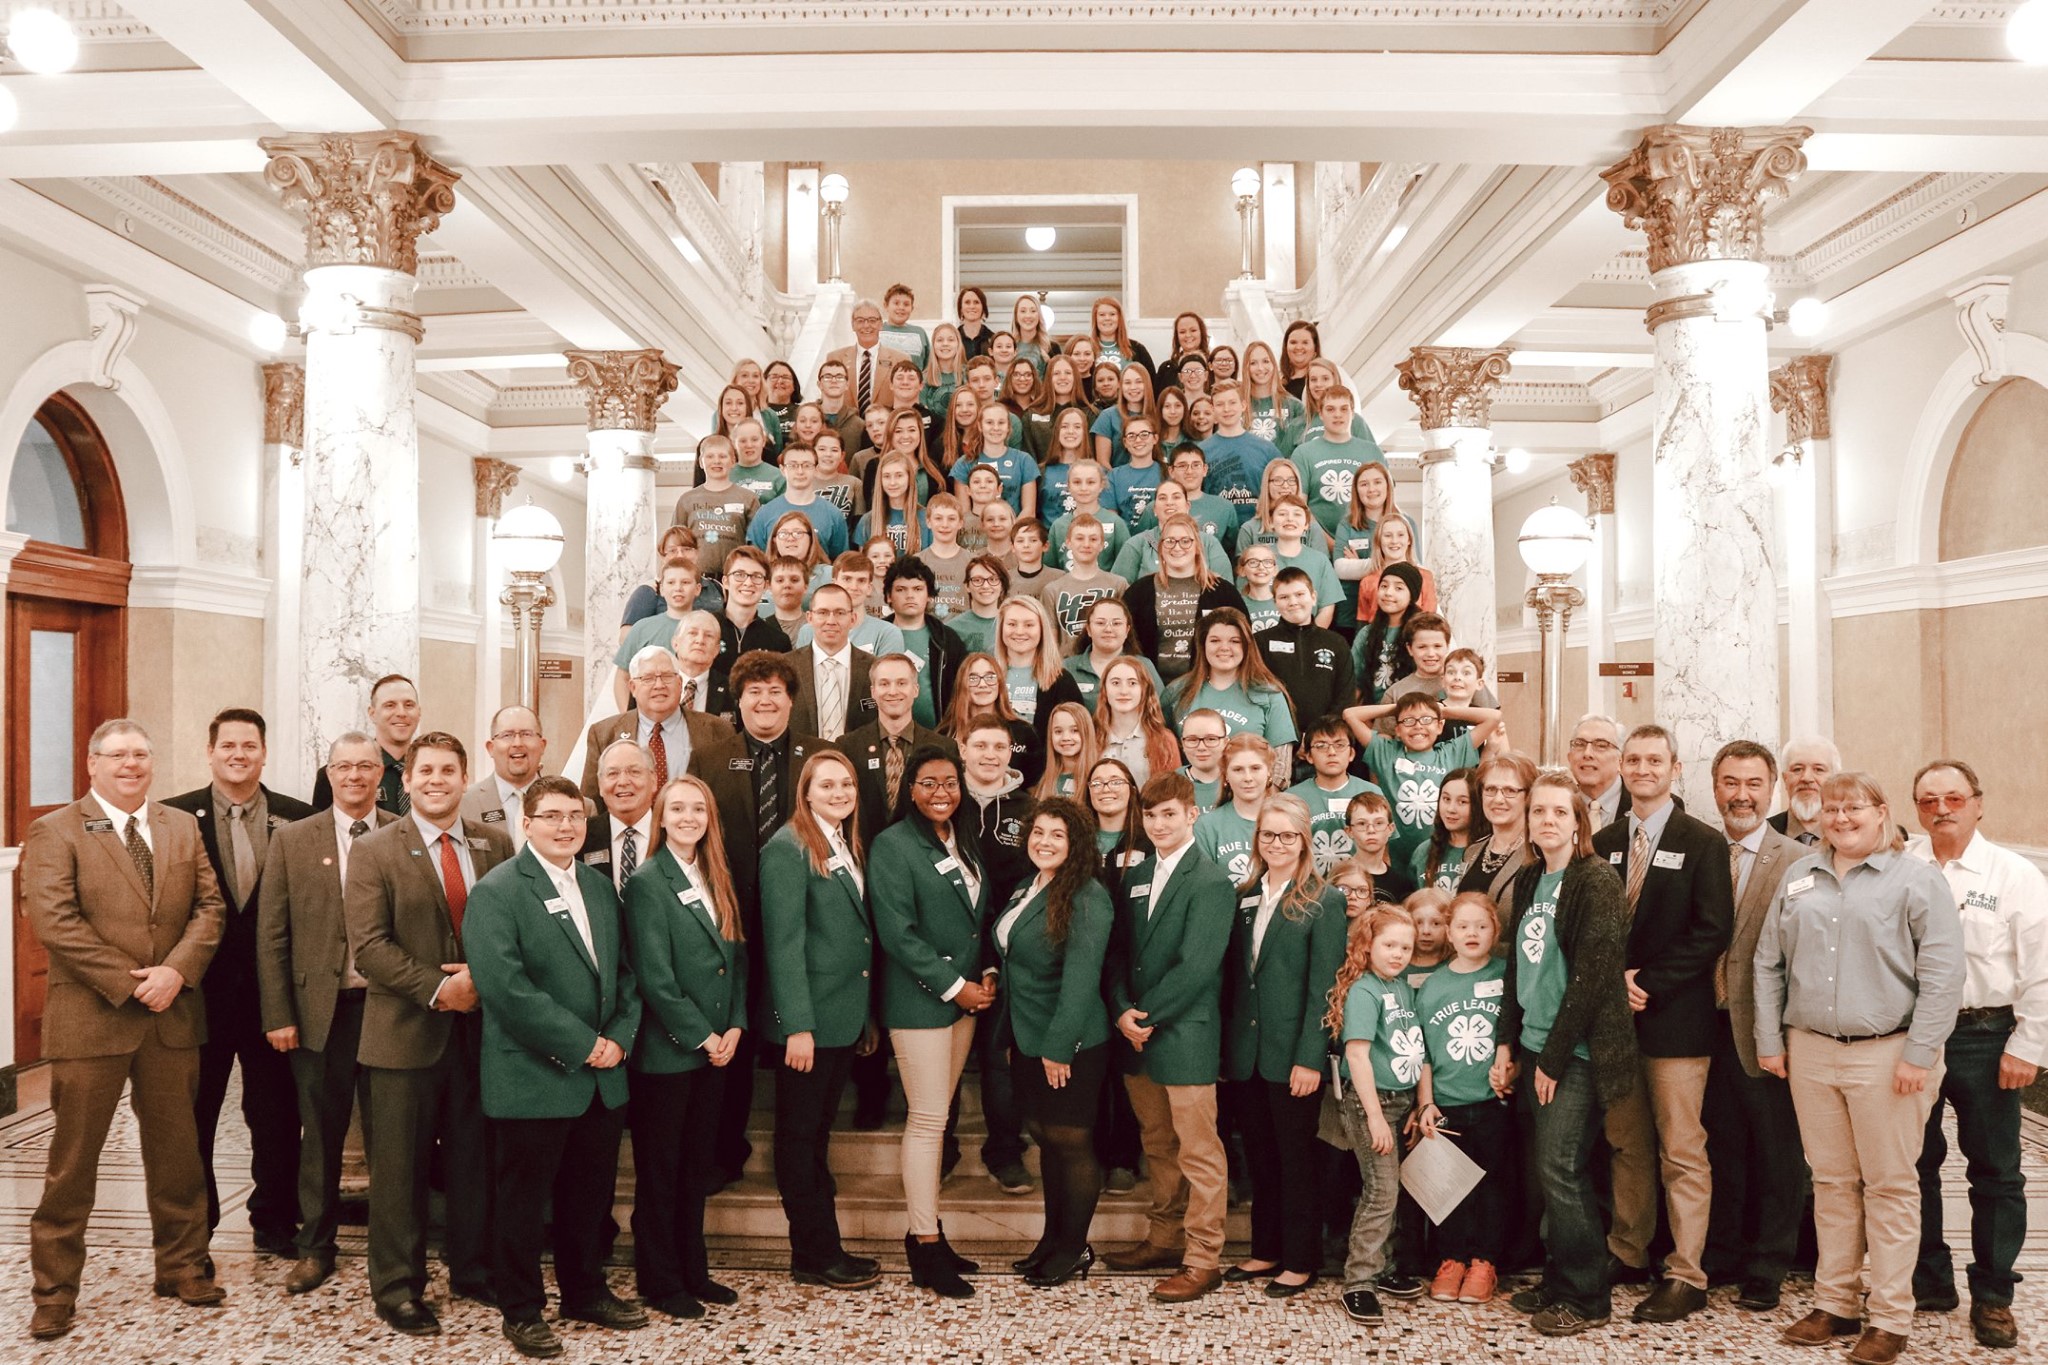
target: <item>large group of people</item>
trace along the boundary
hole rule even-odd
[[[560,1316],[623,1331],[735,1303],[705,1252],[706,1200],[742,1178],[757,1081],[772,1076],[773,1168],[798,1283],[848,1291],[876,1284],[881,1266],[843,1244],[827,1149],[849,1089],[856,1127],[880,1128],[901,1085],[904,1255],[919,1288],[964,1298],[982,1269],[948,1242],[941,1214],[963,1074],[977,1070],[989,1176],[1005,1193],[1042,1198],[1043,1236],[1010,1270],[1045,1289],[1089,1273],[1098,1198],[1146,1182],[1147,1234],[1101,1261],[1160,1274],[1152,1299],[1187,1304],[1231,1283],[1292,1300],[1340,1265],[1342,1310],[1377,1325],[1389,1298],[1488,1303],[1508,1272],[1541,1269],[1511,1300],[1551,1337],[1608,1324],[1616,1285],[1646,1284],[1634,1321],[1677,1324],[1730,1284],[1742,1310],[1773,1311],[1794,1268],[1813,1268],[1816,1309],[1782,1334],[1815,1345],[1854,1333],[1857,1365],[1889,1365],[1921,1311],[1959,1306],[1940,1202],[1944,1105],[1953,1112],[1972,1187],[1971,1326],[1986,1346],[2014,1345],[2013,1268],[2025,1230],[2017,1095],[2048,1057],[2048,882],[1977,831],[1985,796],[1966,762],[1929,763],[1909,794],[1925,835],[1908,845],[1880,788],[1817,739],[1784,750],[1735,736],[1712,758],[1713,811],[1683,809],[1671,734],[1588,716],[1554,770],[1511,748],[1482,658],[1455,642],[1386,467],[1309,323],[1236,352],[1184,313],[1158,366],[1104,298],[1081,336],[1052,338],[1028,294],[1001,330],[975,288],[927,335],[903,286],[853,309],[855,344],[828,356],[807,399],[787,363],[741,364],[619,637],[615,714],[588,727],[581,780],[544,774],[549,741],[534,711],[507,706],[491,721],[487,774],[395,674],[369,689],[366,730],[334,736],[310,807],[263,786],[264,717],[230,707],[209,726],[207,787],[152,803],[150,738],[124,719],[92,735],[87,796],[36,823],[22,856],[27,911],[51,958],[45,1033],[57,1126],[32,1248],[36,1337],[72,1327],[99,1148],[123,1084],[132,1084],[149,1176],[159,1295],[215,1304],[213,1134],[235,1065],[253,1142],[251,1226],[300,1294],[334,1274],[343,1135],[360,1104],[370,1171],[368,1278],[377,1316],[404,1334],[438,1333],[427,1268],[430,1187],[441,1186],[450,1292],[496,1305],[518,1351],[557,1355],[541,1260],[551,1250]],[[1477,1182],[1436,1222],[1401,1190],[1402,1163],[1455,1150]],[[632,1299],[606,1279],[621,1137],[633,1135]],[[1233,1197],[1250,1202],[1247,1254],[1224,1254]]]

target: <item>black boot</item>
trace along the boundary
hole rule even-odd
[[[954,1249],[947,1240],[942,1219],[939,1223],[939,1238],[938,1245],[956,1273],[962,1275],[978,1274],[980,1268],[977,1262],[963,1256]]]
[[[930,1289],[942,1297],[961,1299],[973,1296],[973,1287],[954,1270],[940,1242],[922,1242],[913,1234],[906,1234],[904,1246],[913,1285]]]

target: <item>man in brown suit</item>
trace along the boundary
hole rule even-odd
[[[101,1151],[125,1083],[139,1128],[155,1250],[155,1293],[196,1305],[218,1304],[226,1297],[204,1268],[208,1250],[205,1183],[193,1110],[206,1023],[199,984],[223,933],[224,905],[193,817],[147,799],[154,765],[150,738],[134,721],[119,718],[99,725],[87,746],[90,794],[32,824],[21,857],[24,908],[50,959],[43,1053],[51,1062],[55,1124],[42,1199],[31,1220],[32,1336],[50,1340],[71,1330]]]
[[[270,1046],[286,1058],[293,1081],[302,1136],[296,1170],[297,1260],[285,1282],[288,1293],[307,1293],[333,1273],[339,1215],[339,1185],[344,1141],[355,1105],[369,1111],[367,1079],[356,1061],[368,981],[356,969],[348,949],[344,910],[344,884],[355,839],[400,818],[376,805],[382,763],[377,741],[367,734],[351,731],[333,741],[326,770],[333,796],[332,808],[282,828],[271,839],[260,889],[254,952],[262,1028]]]
[[[1809,1180],[1788,1082],[1761,1071],[1755,1054],[1755,959],[1760,932],[1785,875],[1809,850],[1765,821],[1777,772],[1772,752],[1761,744],[1738,739],[1722,747],[1713,762],[1714,797],[1728,845],[1735,893],[1733,937],[1715,975],[1717,1003],[1722,1006],[1720,1035],[1711,1062],[1705,1110],[1714,1186],[1705,1262],[1710,1279],[1739,1281],[1737,1307],[1766,1313],[1780,1305],[1780,1287],[1801,1242]]]
[[[814,734],[831,743],[875,720],[876,710],[871,691],[872,655],[851,642],[854,612],[847,590],[835,583],[820,586],[813,595],[809,612],[811,641],[784,655],[796,678],[789,725],[799,733]]]
[[[618,739],[632,739],[651,754],[656,766],[656,789],[689,769],[693,753],[706,745],[733,737],[733,727],[718,717],[681,708],[682,678],[676,656],[665,647],[650,644],[637,652],[629,664],[629,683],[634,703],[632,710],[591,723],[585,735],[585,762],[581,785],[582,794],[593,804],[601,799],[600,755]]]
[[[428,1178],[434,1138],[441,1139],[447,1201],[445,1252],[454,1294],[493,1303],[489,1282],[489,1153],[481,1109],[479,1001],[462,954],[461,924],[471,886],[512,854],[502,827],[461,820],[458,809],[467,781],[466,751],[453,735],[430,731],[414,738],[405,759],[408,816],[362,836],[353,846],[343,899],[350,943],[367,986],[357,1060],[370,1072],[369,1162],[374,1173],[370,1191],[368,1271],[378,1316],[398,1331],[417,1336],[439,1334],[439,1320],[425,1302]]]

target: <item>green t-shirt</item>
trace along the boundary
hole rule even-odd
[[[1346,993],[1340,1042],[1369,1042],[1375,1088],[1390,1091],[1413,1090],[1418,1083],[1424,1058],[1424,1039],[1418,1023],[1413,990],[1402,980],[1387,980],[1368,970]],[[1347,1066],[1346,1081],[1352,1080]]]
[[[665,608],[662,612],[634,623],[615,655],[615,665],[621,669],[629,669],[632,657],[641,649],[651,645],[658,645],[673,652],[673,636],[682,623],[680,619],[672,617]]]
[[[1351,799],[1366,792],[1379,790],[1374,784],[1358,777],[1347,775],[1341,787],[1334,792],[1320,787],[1313,776],[1288,791],[1306,803],[1311,813],[1311,832],[1312,852],[1317,872],[1326,877],[1332,868],[1355,853],[1355,846],[1346,829],[1346,811]]]
[[[1006,671],[1006,688],[1012,708],[1025,723],[1035,723],[1037,717],[1038,695],[1039,691],[1035,675],[1030,667],[1011,666]]]
[[[1384,735],[1375,735],[1365,752],[1365,763],[1394,808],[1394,830],[1390,843],[1390,858],[1403,865],[1412,860],[1417,844],[1426,845],[1433,832],[1439,789],[1445,777],[1456,768],[1477,764],[1478,754],[1468,735],[1438,741],[1431,749],[1417,752]]]
[[[1523,956],[1517,975],[1517,998],[1524,1014],[1520,1046],[1533,1053],[1543,1050],[1567,989],[1570,967],[1558,942],[1557,902],[1564,872],[1544,872],[1538,881],[1533,901],[1516,926],[1514,950]],[[1590,1049],[1582,1041],[1573,1055],[1590,1059]]]
[[[1308,574],[1315,591],[1317,610],[1338,605],[1344,600],[1345,593],[1329,556],[1321,550],[1305,543],[1303,550],[1295,555],[1283,554],[1274,546],[1278,569],[1299,568]]]
[[[1419,889],[1433,887],[1455,893],[1465,862],[1466,848],[1447,845],[1443,851],[1441,864],[1434,879],[1426,878],[1429,840],[1425,839],[1414,847],[1409,863],[1411,873]]]
[[[1240,885],[1250,876],[1257,822],[1239,814],[1232,803],[1207,811],[1198,818],[1193,833],[1194,843],[1225,871],[1234,885]]]
[[[1334,534],[1339,520],[1348,512],[1354,479],[1360,466],[1368,462],[1386,464],[1377,446],[1370,438],[1334,444],[1318,433],[1296,447],[1290,458],[1298,470],[1311,513],[1325,531]]]
[[[1241,595],[1245,604],[1246,615],[1255,633],[1262,633],[1273,628],[1281,619],[1277,603],[1273,598],[1256,599],[1241,585]]]
[[[1186,684],[1190,679],[1183,677],[1172,687],[1171,712],[1175,720],[1199,709],[1214,709],[1225,719],[1227,735],[1247,731],[1259,735],[1275,746],[1293,743],[1297,736],[1285,694],[1277,689],[1261,689],[1255,693],[1249,693],[1241,682],[1219,690],[1213,683],[1204,685],[1199,693],[1190,698]]]
[[[1215,807],[1221,796],[1223,784],[1221,778],[1211,782],[1207,782],[1194,778],[1191,770],[1185,767],[1179,771],[1187,774],[1195,789],[1195,804],[1197,809],[1205,812]]]
[[[780,471],[775,467],[764,462],[753,466],[734,464],[730,474],[731,483],[755,495],[758,504],[764,506],[785,492],[785,483]]]
[[[930,632],[929,625],[913,629],[898,627],[902,639],[903,649],[916,663],[918,670],[919,694],[913,705],[913,718],[917,724],[936,728],[937,720],[934,673],[930,665]]]
[[[1432,971],[1417,992],[1416,1008],[1421,1020],[1428,1063],[1431,1067],[1434,1102],[1440,1107],[1477,1103],[1494,1096],[1488,1076],[1495,1052],[1505,985],[1506,961],[1493,957],[1474,972],[1460,973],[1447,963]]]
[[[987,653],[992,651],[997,621],[995,617],[984,617],[970,609],[954,616],[946,623],[962,641],[967,653]]]

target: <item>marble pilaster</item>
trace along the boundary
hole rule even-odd
[[[1730,738],[1749,738],[1775,746],[1780,736],[1780,674],[1768,446],[1767,321],[1772,305],[1763,246],[1763,206],[1784,194],[1804,166],[1805,128],[1700,128],[1664,124],[1650,129],[1630,156],[1605,172],[1609,207],[1647,235],[1655,300],[1646,315],[1654,340],[1653,506],[1655,715],[1676,737],[1684,797],[1698,809],[1709,809],[1712,753]]]
[[[566,352],[570,377],[585,389],[588,411],[585,589],[586,712],[604,708],[612,694],[619,625],[633,589],[651,578],[656,545],[654,430],[662,401],[678,386],[677,367],[655,350]]]
[[[505,497],[519,482],[519,467],[493,457],[473,456],[472,469],[476,498],[472,551],[473,578],[479,623],[475,697],[475,734],[486,737],[490,732],[490,721],[503,702],[503,660],[505,628],[501,588],[507,577],[500,565],[494,539],[497,521],[502,514]]]
[[[314,775],[303,734],[301,652],[301,585],[306,527],[306,506],[302,454],[304,442],[304,368],[293,361],[263,364],[264,416],[262,535],[264,566],[270,581],[265,637],[265,711],[269,729],[269,769],[285,790],[310,791]]]
[[[1585,630],[1587,646],[1587,713],[1615,716],[1618,697],[1615,680],[1601,676],[1598,663],[1615,658],[1614,616],[1618,578],[1618,546],[1615,525],[1615,472],[1617,457],[1615,453],[1593,453],[1567,466],[1574,486],[1585,496],[1588,516],[1594,527],[1594,543],[1584,571],[1586,602],[1576,615]]]
[[[270,157],[264,174],[288,208],[305,214],[308,259],[300,320],[306,344],[302,475],[305,509],[300,586],[300,752],[315,766],[332,736],[362,723],[370,684],[381,674],[418,672],[420,584],[419,456],[415,412],[415,353],[423,328],[414,308],[418,239],[453,207],[455,174],[432,160],[410,132],[299,134],[261,140]]]
[[[1508,350],[1422,346],[1397,366],[1400,385],[1417,404],[1424,443],[1421,541],[1437,583],[1438,611],[1449,622],[1454,645],[1475,650],[1485,661],[1489,678],[1497,665],[1497,618],[1490,405],[1510,367]]]
[[[1779,457],[1784,476],[1780,484],[1785,527],[1788,622],[1786,663],[1787,719],[1789,736],[1833,734],[1832,610],[1825,585],[1833,541],[1831,477],[1832,464],[1829,382],[1833,356],[1814,354],[1794,358],[1770,373],[1771,403],[1785,419],[1785,445]]]

